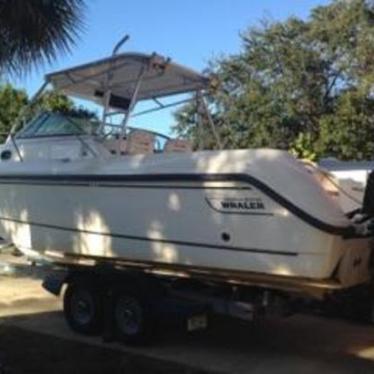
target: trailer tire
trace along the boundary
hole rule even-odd
[[[126,289],[118,291],[114,300],[113,311],[113,321],[115,332],[117,339],[126,344],[131,345],[143,345],[149,343],[155,334],[155,321],[152,304],[147,296],[139,290],[129,290]]]
[[[69,326],[76,332],[87,335],[93,335],[97,334],[101,331],[103,324],[103,311],[101,297],[98,288],[91,285],[87,282],[81,281],[83,282],[74,282],[69,284],[64,294],[63,307],[65,318]]]

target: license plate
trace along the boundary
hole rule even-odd
[[[207,316],[205,315],[196,315],[198,316],[194,316],[188,319],[187,323],[187,327],[188,331],[194,331],[204,329],[207,327]]]

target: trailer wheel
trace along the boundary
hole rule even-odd
[[[64,314],[68,324],[75,331],[87,335],[93,335],[99,333],[102,327],[103,321],[103,316],[101,299],[98,290],[94,287],[84,282],[70,283],[64,295],[64,302],[63,304]]]
[[[119,340],[130,345],[136,345],[148,343],[154,335],[155,329],[154,317],[153,315],[151,306],[146,297],[131,291],[121,290],[117,295],[114,301],[113,316],[115,332]]]

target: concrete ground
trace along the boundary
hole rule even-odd
[[[54,339],[65,344],[64,350],[77,344],[86,349],[95,349],[97,355],[108,350],[119,357],[134,357],[145,365],[143,360],[149,360],[150,364],[137,372],[154,373],[154,361],[175,364],[175,368],[168,372],[181,372],[252,373],[321,373],[374,373],[374,327],[355,324],[340,320],[331,320],[309,316],[297,316],[280,320],[268,320],[256,326],[225,319],[216,319],[207,331],[192,335],[168,332],[151,347],[141,348],[129,348],[116,343],[103,343],[100,337],[82,337],[71,332],[65,324],[61,310],[61,301],[43,291],[40,285],[40,270],[32,271],[28,270],[28,277],[22,276],[22,261],[17,272],[8,271],[8,275],[0,276],[0,330],[4,333],[10,329],[18,336],[36,336],[42,348],[47,349],[50,344],[42,345],[43,339]],[[79,357],[71,358],[71,363],[64,362],[65,367],[75,368]],[[3,347],[0,332],[0,351]],[[118,361],[110,360],[112,366]],[[182,366],[187,371],[178,371]],[[0,266],[3,261],[0,255]],[[40,357],[45,353],[41,350]]]

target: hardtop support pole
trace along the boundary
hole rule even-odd
[[[18,157],[21,162],[23,162],[23,158],[19,148],[16,142],[14,135],[19,126],[22,122],[24,116],[27,111],[36,101],[43,92],[49,83],[47,79],[43,84],[32,97],[28,104],[21,110],[14,123],[8,135],[7,141],[11,141],[12,144],[16,151]]]
[[[142,82],[144,76],[146,72],[147,71],[146,66],[143,65],[139,73],[135,88],[129,104],[129,106],[125,114],[125,116],[122,122],[119,136],[118,149],[118,154],[120,154],[120,149],[124,134],[125,134],[127,124],[129,120],[132,111],[136,103],[138,95]]]
[[[221,150],[223,149],[223,145],[220,138],[218,133],[217,133],[215,125],[208,107],[206,102],[205,102],[204,98],[201,93],[201,91],[198,91],[197,94],[197,99],[202,105],[204,110],[207,117],[208,122],[211,128],[213,135],[214,136],[219,149]]]
[[[45,81],[41,87],[38,90],[32,97],[28,104],[21,110],[14,123],[10,131],[10,134],[14,135],[18,127],[22,122],[23,117],[24,115],[27,111],[36,101],[43,92],[49,83],[48,81]]]
[[[202,117],[200,111],[200,104],[199,91],[196,91],[195,99],[196,103],[196,111],[195,118],[197,125],[197,138],[198,136],[197,143],[197,148],[199,151],[204,149],[204,141],[203,124]]]
[[[104,128],[108,110],[109,108],[111,93],[110,85],[113,75],[112,70],[113,66],[113,62],[109,66],[106,79],[104,93],[104,107],[102,117],[102,122],[97,131],[99,135],[103,128]],[[130,37],[129,35],[125,35],[115,46],[112,52],[112,57],[114,57],[115,56],[122,45],[125,44]]]
[[[9,139],[10,139],[12,143],[14,148],[15,148],[17,155],[20,161],[23,162],[23,157],[17,144],[14,138],[14,136],[11,132],[9,135]]]

